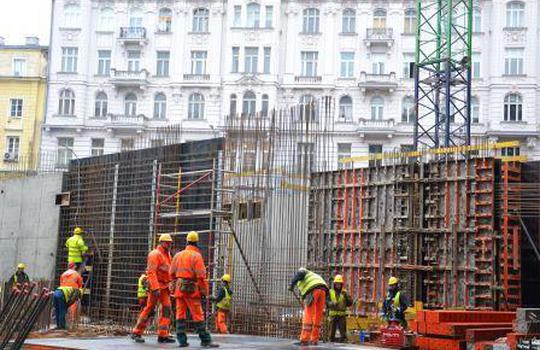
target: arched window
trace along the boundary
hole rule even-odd
[[[384,102],[382,98],[377,96],[376,96],[371,99],[371,119],[374,120],[382,120],[383,118]]]
[[[204,96],[198,93],[194,93],[189,96],[188,119],[204,119]]]
[[[229,115],[231,116],[235,116],[237,112],[237,95],[235,94],[231,94],[230,97],[230,104]]]
[[[105,31],[113,31],[114,29],[114,13],[113,9],[109,8],[102,8],[100,11],[99,20],[99,24],[98,26],[100,30]]]
[[[171,32],[172,28],[172,11],[168,8],[163,8],[159,10],[158,26],[158,30],[161,32]]]
[[[474,97],[472,97],[471,100],[471,111],[470,113],[471,123],[475,123],[475,124],[479,123],[480,111],[480,106],[478,98]]]
[[[506,27],[517,28],[524,27],[524,23],[525,5],[522,1],[513,1],[506,4]]]
[[[61,115],[72,116],[76,113],[74,113],[75,101],[75,96],[72,90],[68,89],[65,89],[60,92],[59,101],[59,105],[58,114]]]
[[[260,25],[260,5],[256,3],[249,3],[247,6],[247,27],[252,28],[258,28]]]
[[[522,99],[521,95],[514,93],[506,95],[504,102],[504,121],[522,121]]]
[[[373,14],[373,27],[376,29],[382,29],[386,28],[386,17],[387,15],[386,10],[382,9],[376,9]]]
[[[415,122],[415,106],[414,99],[408,96],[403,98],[402,105],[401,121],[404,123],[411,123]]]
[[[340,98],[339,103],[339,121],[351,122],[352,120],[352,99],[350,96],[346,95]]]
[[[345,33],[355,33],[356,31],[356,11],[353,9],[348,8],[343,10],[342,17],[342,32]]]
[[[416,10],[414,8],[410,8],[405,10],[404,17],[404,33],[408,34],[412,34],[416,32],[417,22]]]
[[[269,106],[269,98],[267,94],[263,94],[262,96],[261,105],[261,116],[264,117],[268,116]]]
[[[253,91],[248,91],[244,93],[243,98],[243,102],[242,113],[245,115],[254,115],[256,112],[256,97]]]
[[[195,32],[207,33],[209,30],[209,10],[205,8],[198,8],[193,11],[193,20],[192,31]]]
[[[320,12],[318,9],[314,8],[308,8],[303,11],[303,32],[306,33],[319,33],[320,31]]]
[[[103,92],[99,92],[96,96],[95,103],[95,107],[94,116],[97,117],[104,117],[107,115],[108,109],[108,99],[107,95]]]
[[[313,95],[303,95],[300,99],[300,106],[299,120],[302,121],[307,121],[305,120],[314,121],[316,118],[316,107],[315,105],[316,101]]]
[[[64,27],[71,28],[77,28],[81,26],[80,17],[80,13],[81,13],[79,5],[73,4],[69,4],[64,7]]]
[[[475,7],[473,8],[472,23],[472,31],[475,33],[479,33],[482,31],[481,26],[481,18],[482,20],[481,14],[481,10],[479,7]]]
[[[167,105],[166,96],[162,93],[157,93],[154,98],[154,113],[153,117],[157,119],[165,119],[166,117],[166,113]]]
[[[125,115],[128,116],[136,116],[137,112],[137,98],[135,94],[131,93],[129,93],[125,98],[124,102],[125,110]]]

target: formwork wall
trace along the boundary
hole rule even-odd
[[[413,301],[422,301],[426,308],[454,307],[472,309],[516,308],[520,303],[519,252],[520,234],[510,208],[504,206],[503,200],[512,190],[510,183],[520,181],[520,163],[501,163],[492,158],[475,158],[375,166],[313,174],[310,200],[310,212],[308,261],[311,267],[320,270],[329,278],[337,274],[343,274],[355,301],[355,312],[365,315],[375,313],[386,292],[388,278],[393,275],[400,279],[402,288],[410,295]]]

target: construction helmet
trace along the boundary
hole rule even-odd
[[[393,276],[389,278],[388,285],[391,286],[391,285],[395,285],[399,282],[398,278],[397,278]]]
[[[342,275],[338,274],[339,275],[336,275],[334,279],[334,283],[344,283],[344,280]]]
[[[230,283],[231,281],[231,276],[228,274],[224,274],[221,279],[222,281]]]
[[[194,243],[198,242],[199,240],[199,236],[198,232],[194,231],[192,231],[188,233],[187,238],[187,242]]]
[[[298,270],[298,272],[305,272],[308,270],[304,267],[300,267]]]
[[[17,266],[18,269],[25,269],[26,265],[23,263],[19,263]]]
[[[159,242],[172,242],[173,240],[170,234],[161,234],[159,238]]]
[[[84,233],[84,232],[83,228],[79,227],[76,227],[73,232],[74,235],[80,235]]]

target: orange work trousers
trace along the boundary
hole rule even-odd
[[[301,342],[319,342],[321,326],[326,299],[326,291],[322,289],[316,289],[311,292],[313,296],[313,301],[308,305],[304,305],[304,310],[302,328],[301,334],[300,338]]]
[[[159,290],[159,296],[156,296],[152,293],[148,293],[147,301],[146,305],[140,314],[136,325],[133,331],[133,334],[142,335],[147,326],[148,320],[152,314],[158,302],[162,305],[161,311],[159,316],[158,329],[158,335],[161,337],[169,337],[169,329],[171,321],[170,317],[172,312],[169,288],[164,288]]]
[[[200,298],[191,298],[183,296],[176,296],[176,320],[186,320],[186,311],[189,309],[191,315],[194,322],[204,322],[204,315]]]
[[[229,312],[228,310],[218,309],[217,312],[215,322],[216,320],[216,328],[220,334],[229,334],[226,322],[227,320],[227,316]]]

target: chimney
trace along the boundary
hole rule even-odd
[[[26,46],[39,46],[39,39],[38,37],[30,36],[28,37],[26,37]]]
[[[2,36],[0,36],[0,46],[4,46],[5,44],[5,38]]]

